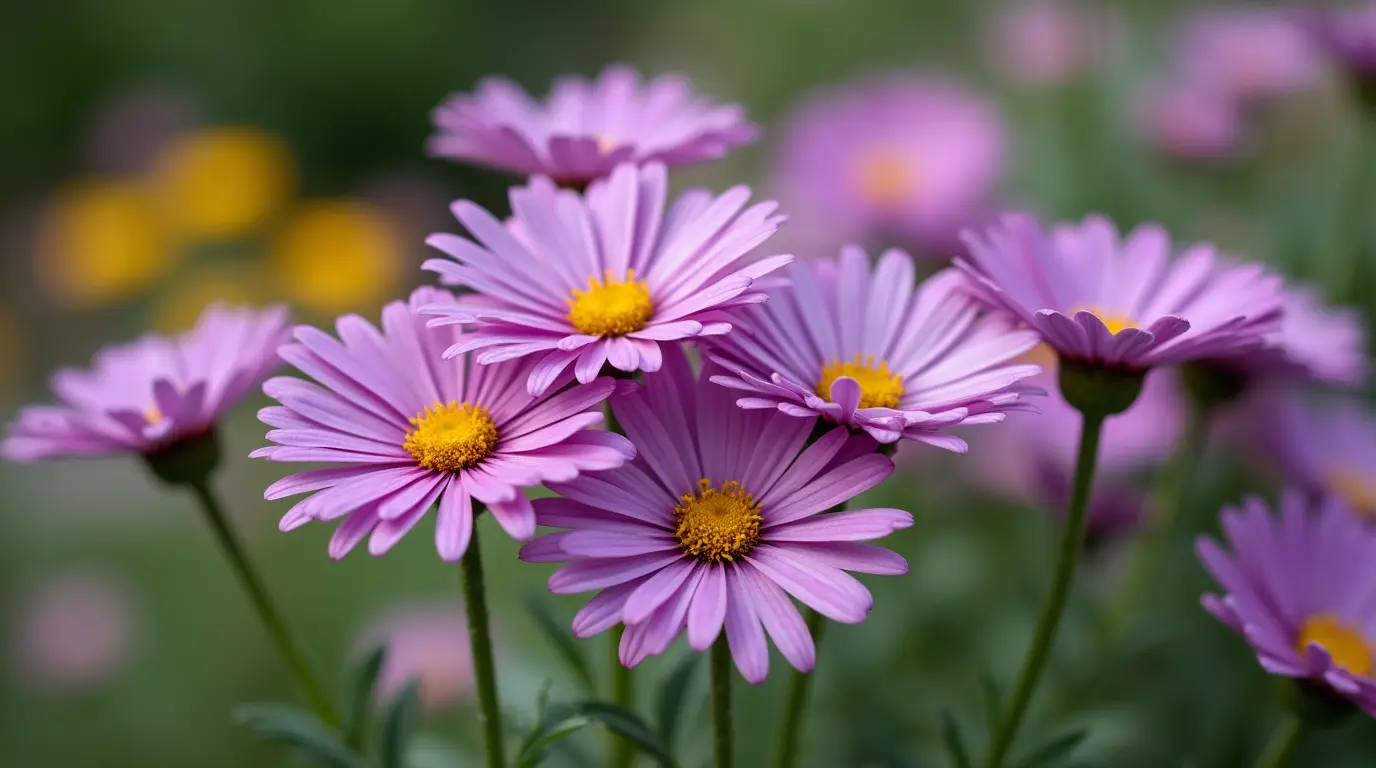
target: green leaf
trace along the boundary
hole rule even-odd
[[[538,764],[544,756],[546,749],[560,740],[594,723],[593,720],[579,715],[575,715],[554,724],[545,729],[534,739],[525,744],[517,758],[516,768],[532,768]]]
[[[1055,739],[1035,751],[1026,760],[1019,764],[1019,768],[1053,768],[1069,758],[1074,749],[1086,738],[1088,731],[1083,728]]]
[[[638,749],[656,760],[662,768],[676,768],[676,763],[672,755],[654,731],[634,712],[614,704],[600,701],[587,700],[567,705],[572,713],[596,721],[609,730],[626,739]]]
[[[416,720],[419,708],[419,680],[412,680],[397,698],[392,707],[384,724],[379,756],[382,768],[404,768],[407,741]]]
[[[690,653],[677,665],[664,681],[659,690],[657,705],[657,720],[662,741],[666,748],[671,747],[680,716],[701,655],[696,653]]]
[[[1002,697],[1000,687],[992,675],[986,673],[981,678],[982,701],[984,708],[984,715],[988,729],[991,734],[996,730],[1002,715]]]
[[[940,716],[942,721],[941,734],[943,743],[950,755],[955,768],[972,768],[972,762],[967,748],[962,737],[959,726],[950,712],[943,710]]]
[[[367,656],[354,673],[352,684],[350,688],[346,720],[343,732],[346,746],[360,751],[364,748],[370,719],[375,684],[385,659],[386,651],[385,647],[379,647]]]
[[[536,593],[531,593],[526,596],[526,606],[539,626],[558,652],[585,692],[591,694],[596,690],[596,684],[588,662],[583,653],[582,647],[576,643],[570,631],[565,627],[551,614],[547,605]]]
[[[340,742],[335,734],[314,716],[289,705],[272,703],[245,704],[236,709],[233,716],[236,723],[253,731],[266,740],[292,746],[311,762],[331,768],[365,768],[363,759]]]

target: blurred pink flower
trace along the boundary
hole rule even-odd
[[[989,16],[985,35],[987,56],[1006,79],[1024,86],[1041,87],[1064,85],[1102,66],[1120,48],[1122,35],[1121,20],[1111,8],[1099,5],[1051,0],[1029,0],[1025,2],[1010,2]]]
[[[136,629],[131,598],[125,589],[107,573],[73,570],[59,575],[39,587],[22,601],[18,614],[10,625],[13,629],[13,661],[17,676],[40,688],[53,692],[61,692],[93,687],[110,679],[128,662],[134,649]]]
[[[1301,20],[1319,50],[1359,82],[1369,84],[1376,81],[1376,3],[1369,0],[1347,8],[1313,11]]]
[[[1192,84],[1213,89],[1225,97],[1247,103],[1285,95],[1314,84],[1318,72],[1316,51],[1302,28],[1288,12],[1257,7],[1223,7],[1196,11],[1183,19],[1177,32],[1176,49],[1179,65],[1178,74]]]
[[[1236,102],[1214,89],[1190,82],[1171,82],[1152,86],[1139,96],[1135,111],[1135,122],[1143,140],[1156,152],[1171,159],[1189,161],[1223,161],[1239,155],[1244,141],[1244,126],[1242,113]]]
[[[407,607],[386,615],[375,621],[363,634],[359,644],[360,654],[370,653],[378,647],[386,647],[385,660],[376,685],[375,694],[379,700],[388,701],[398,696],[410,681],[418,680],[421,705],[426,711],[433,712],[472,698],[474,683],[468,629],[462,605],[454,603],[437,603]]]

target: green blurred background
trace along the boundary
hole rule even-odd
[[[888,68],[946,72],[1001,103],[1013,141],[1003,197],[1052,217],[1106,211],[1123,226],[1156,219],[1179,240],[1207,239],[1327,284],[1329,298],[1376,308],[1367,267],[1346,279],[1332,237],[1349,173],[1373,188],[1370,156],[1352,153],[1361,125],[1337,84],[1327,81],[1256,116],[1256,143],[1236,162],[1204,166],[1163,161],[1135,137],[1131,95],[1170,59],[1165,33],[1186,2],[1115,3],[1125,19],[1121,56],[1088,83],[1032,90],[1005,83],[987,61],[985,25],[999,4],[934,0],[727,0],[660,2],[261,0],[55,0],[0,5],[0,405],[7,420],[18,402],[42,398],[47,371],[84,362],[99,345],[152,328],[184,327],[207,300],[292,301],[308,323],[353,310],[369,315],[419,281],[425,233],[451,227],[446,202],[464,196],[501,211],[509,178],[424,157],[430,107],[484,75],[501,72],[539,94],[561,72],[594,74],[610,61],[629,61],[647,72],[686,71],[702,91],[744,104],[765,129],[761,142],[715,163],[679,172],[677,186],[764,182],[775,122],[808,90]],[[234,728],[228,713],[240,702],[291,698],[293,691],[189,499],[157,489],[133,459],[0,468],[0,764],[11,766],[232,766],[289,764],[289,755]],[[982,678],[1009,679],[1026,640],[1047,576],[1052,528],[1035,512],[999,504],[951,480],[961,459],[922,448],[905,451],[902,470],[876,494],[919,519],[891,542],[913,565],[907,578],[870,579],[877,607],[864,625],[828,628],[804,750],[808,766],[945,766],[939,713],[949,709],[975,742],[982,740]],[[1105,655],[1091,641],[1093,603],[1114,581],[1121,552],[1093,554],[1024,745],[1088,726],[1082,757],[1112,768],[1247,765],[1279,713],[1275,695],[1246,645],[1198,609],[1197,593],[1209,587],[1181,531],[1132,647]],[[459,580],[420,531],[383,558],[327,559],[325,525],[280,535],[275,524],[288,502],[263,503],[261,490],[284,470],[246,459],[230,461],[219,478],[244,537],[318,661],[339,679],[378,619],[411,605],[453,606]],[[551,569],[518,563],[512,541],[486,536],[506,705],[527,712],[542,680],[555,680],[555,695],[572,695],[567,674],[521,605]],[[743,766],[760,765],[769,750],[787,666],[776,654],[767,684],[737,689]],[[1212,457],[1191,501],[1187,528],[1211,531],[1218,505],[1262,484],[1231,451]],[[1371,766],[1376,759],[1376,725],[1361,717],[1303,745],[1299,766]],[[477,741],[472,712],[463,701],[427,716],[427,732],[453,746],[420,747],[417,764],[460,765]],[[241,408],[222,436],[230,458],[264,444],[254,413],[260,399]],[[682,740],[691,766],[708,755],[700,684]],[[646,699],[680,648],[637,673]],[[582,599],[545,597],[564,619]],[[599,662],[607,656],[601,637],[580,643]],[[601,742],[583,740],[593,766]]]

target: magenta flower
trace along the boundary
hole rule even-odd
[[[378,648],[385,649],[384,662],[376,681],[375,694],[382,703],[392,702],[413,680],[419,683],[419,702],[426,712],[435,712],[472,699],[474,695],[474,674],[467,621],[461,604],[438,603],[407,606],[380,617],[361,635],[358,646],[362,653],[369,653]]]
[[[535,361],[526,384],[531,395],[543,394],[570,364],[579,382],[592,382],[606,363],[623,372],[659,370],[663,343],[730,332],[733,320],[724,310],[766,300],[754,281],[789,263],[793,256],[776,256],[741,264],[746,255],[776,231],[782,220],[771,201],[742,210],[751,192],[738,186],[715,198],[703,190],[688,191],[665,213],[667,180],[664,165],[619,166],[610,178],[594,182],[585,194],[555,189],[548,179],[539,178],[509,193],[515,219],[509,228],[472,202],[460,201],[452,209],[477,242],[456,235],[434,234],[427,242],[453,258],[426,260],[424,268],[438,273],[443,283],[466,286],[478,292],[425,310],[440,316],[432,323],[476,326],[444,352],[447,358],[475,351],[477,363],[486,364],[530,356]]]
[[[1360,82],[1376,82],[1376,2],[1367,1],[1345,9],[1316,10],[1307,14],[1305,24],[1316,47]]]
[[[1256,498],[1248,499],[1241,509],[1225,508],[1221,519],[1230,552],[1208,537],[1198,539],[1197,550],[1202,563],[1226,593],[1222,596],[1205,595],[1201,602],[1210,613],[1249,641],[1262,667],[1272,674],[1308,681],[1376,716],[1376,679],[1373,675],[1373,655],[1376,649],[1376,581],[1371,578],[1371,553],[1376,550],[1376,531],[1330,503],[1310,512],[1297,494],[1283,499],[1280,518],[1273,517],[1266,505]]]
[[[22,408],[0,447],[0,454],[12,461],[27,462],[61,457],[90,456],[119,453],[153,454],[174,444],[212,431],[217,421],[281,364],[275,352],[287,332],[288,313],[281,307],[259,310],[213,305],[205,309],[193,330],[172,338],[150,334],[128,344],[110,346],[97,353],[91,370],[61,369],[52,377],[51,386],[61,403],[53,405],[33,405]]]
[[[282,517],[279,528],[287,532],[314,520],[340,520],[328,547],[331,557],[341,558],[367,536],[371,554],[383,555],[438,503],[435,545],[442,559],[456,561],[463,557],[471,538],[475,501],[485,505],[508,534],[520,540],[534,535],[535,515],[523,489],[551,480],[568,481],[582,471],[613,468],[636,454],[632,445],[620,435],[588,429],[604,419],[597,405],[610,395],[617,383],[607,377],[545,397],[528,396],[519,385],[531,366],[519,362],[490,366],[471,365],[462,357],[442,363],[441,352],[459,336],[452,327],[428,328],[419,307],[450,304],[454,297],[443,290],[420,288],[405,302],[392,302],[383,309],[381,331],[356,315],[337,320],[338,340],[313,327],[299,327],[280,355],[316,382],[282,376],[268,381],[263,390],[282,405],[261,410],[258,418],[274,428],[266,437],[275,444],[251,454],[274,461],[342,464],[303,472],[276,481],[263,495],[270,500],[311,492]]]
[[[1312,403],[1295,391],[1274,391],[1257,398],[1252,404],[1259,416],[1256,421],[1264,425],[1262,435],[1266,446],[1281,468],[1288,482],[1315,496],[1326,495],[1339,499],[1354,513],[1370,522],[1376,522],[1376,415],[1356,400],[1337,400],[1322,404]]]
[[[786,119],[774,180],[790,211],[801,221],[823,218],[836,242],[863,242],[881,234],[896,234],[944,257],[960,227],[981,219],[1004,167],[1006,139],[1004,123],[994,104],[954,83],[918,75],[892,75],[829,91],[821,91],[806,100]]]
[[[1008,410],[1024,406],[1021,396],[1041,391],[1018,383],[1040,372],[1038,366],[1008,364],[1039,343],[1035,332],[1012,329],[1005,320],[980,319],[980,306],[964,290],[964,280],[955,270],[945,270],[915,288],[914,260],[900,249],[887,251],[872,271],[864,250],[846,248],[838,259],[794,263],[787,274],[794,285],[774,292],[769,302],[743,312],[735,332],[712,341],[708,353],[728,370],[713,380],[743,393],[737,404],[749,409],[768,408],[799,417],[820,417],[866,431],[879,442],[892,443],[904,437],[964,453],[966,442],[948,433],[954,426],[1001,421]]]
[[[1219,162],[1231,160],[1243,153],[1247,140],[1243,111],[1235,100],[1220,93],[1217,89],[1196,83],[1181,81],[1154,85],[1140,94],[1134,107],[1135,124],[1140,136],[1152,150],[1167,158],[1191,162]]]
[[[1157,225],[1141,225],[1122,239],[1110,221],[1093,215],[1079,224],[1061,224],[1048,233],[1029,215],[1011,214],[981,234],[969,232],[964,236],[972,257],[954,262],[969,277],[971,290],[987,304],[1036,330],[1061,359],[1134,370],[1210,358],[1227,358],[1258,349],[1279,326],[1283,303],[1282,280],[1256,264],[1234,264],[1219,259],[1210,245],[1195,245],[1175,257],[1167,234]]]
[[[1307,287],[1294,287],[1286,290],[1284,315],[1280,327],[1267,337],[1267,346],[1223,364],[1238,369],[1252,381],[1264,381],[1276,379],[1306,379],[1329,384],[1355,386],[1365,381],[1369,373],[1365,322],[1359,310],[1352,308],[1328,308],[1315,291]]]
[[[1178,75],[1187,82],[1212,89],[1224,96],[1245,104],[1282,96],[1307,87],[1315,82],[1318,70],[1314,47],[1288,11],[1261,8],[1231,7],[1199,10],[1186,17],[1178,32],[1177,43]]]
[[[1109,8],[1056,0],[1031,0],[1005,3],[989,17],[985,45],[989,57],[1005,78],[1021,85],[1039,87],[1064,85],[1103,65],[1121,45],[1122,31],[1121,19]]]
[[[790,595],[835,622],[861,623],[873,605],[869,591],[846,571],[892,575],[906,573],[906,562],[891,551],[863,543],[912,525],[911,514],[890,508],[821,514],[882,482],[894,469],[871,438],[837,427],[808,446],[815,419],[790,417],[771,411],[734,408],[729,390],[707,382],[719,369],[709,361],[698,379],[682,352],[672,351],[660,373],[647,376],[642,389],[617,393],[611,401],[615,415],[641,451],[638,459],[617,469],[549,486],[563,497],[535,501],[541,525],[568,529],[536,539],[523,547],[522,559],[539,562],[571,562],[549,577],[549,588],[557,594],[599,591],[573,619],[574,634],[585,638],[625,623],[619,658],[628,667],[663,652],[686,627],[689,646],[701,652],[711,646],[723,629],[737,667],[751,684],[765,680],[769,661],[766,633],[794,668],[810,671],[816,655],[812,638]]]
[[[719,105],[694,93],[685,78],[671,74],[643,82],[634,68],[611,65],[594,82],[578,77],[561,77],[545,103],[537,103],[517,85],[500,77],[481,80],[474,94],[453,94],[432,113],[436,134],[428,141],[429,154],[469,162],[523,175],[544,174],[564,184],[579,185],[608,174],[622,161],[640,164],[655,161],[672,167],[718,158],[731,149],[754,140],[757,130],[738,105]]]

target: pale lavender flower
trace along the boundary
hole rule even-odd
[[[1334,61],[1358,82],[1369,83],[1376,82],[1376,2],[1367,1],[1347,8],[1318,10],[1308,13],[1304,21],[1319,51]]]
[[[1121,44],[1121,21],[1110,7],[1062,0],[1027,0],[1006,3],[991,14],[987,23],[985,47],[989,58],[1005,78],[1021,85],[1035,87],[1059,86],[1083,77],[1086,73],[1103,65]]]
[[[115,675],[130,659],[137,643],[137,622],[132,597],[118,579],[99,571],[74,570],[59,575],[38,587],[24,599],[17,615],[5,623],[15,632],[11,638],[15,673],[36,686],[52,692],[65,692],[97,685]]]
[[[1151,149],[1166,158],[1192,162],[1214,162],[1231,160],[1242,153],[1247,140],[1242,110],[1237,102],[1211,87],[1186,81],[1156,83],[1138,95],[1134,108],[1136,131]]]
[[[1295,390],[1278,389],[1265,392],[1252,401],[1251,405],[1261,424],[1264,443],[1286,477],[1287,482],[1315,496],[1327,495],[1339,499],[1354,513],[1370,522],[1376,522],[1376,415],[1357,399],[1339,399],[1326,402],[1311,401]]]
[[[1256,7],[1223,7],[1195,11],[1182,21],[1177,38],[1178,75],[1187,82],[1212,89],[1224,97],[1246,104],[1285,95],[1307,87],[1315,82],[1318,70],[1315,48],[1288,11]]]
[[[423,709],[431,713],[472,699],[474,690],[474,677],[467,622],[461,604],[439,603],[404,607],[378,618],[362,635],[358,644],[361,653],[368,653],[378,648],[385,649],[384,662],[376,682],[375,696],[383,702],[391,702],[413,681],[418,682],[419,700]]]
[[[1224,368],[1236,370],[1246,376],[1249,382],[1260,383],[1281,379],[1309,380],[1333,385],[1356,386],[1365,381],[1369,374],[1366,328],[1361,312],[1354,308],[1331,308],[1325,305],[1317,292],[1305,286],[1296,286],[1286,290],[1284,315],[1280,327],[1268,336],[1265,347],[1221,364]]]

